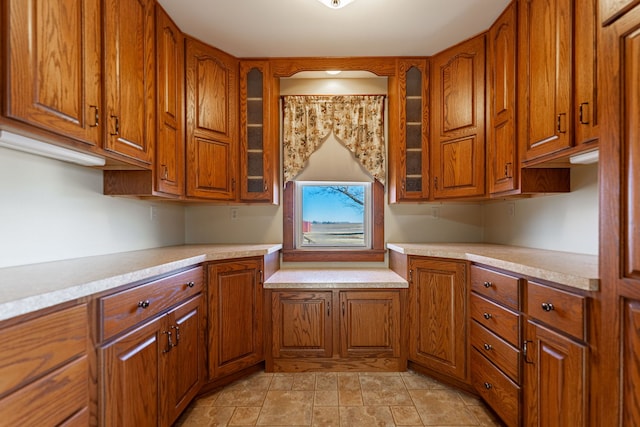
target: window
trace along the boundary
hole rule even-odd
[[[371,182],[290,181],[286,186],[283,195],[284,222],[283,239],[283,262],[305,261],[342,261],[363,262],[384,261],[384,187],[378,180]]]
[[[327,248],[334,249],[371,248],[371,184],[366,182],[298,182],[296,184],[296,208],[295,225],[296,247],[320,249]]]

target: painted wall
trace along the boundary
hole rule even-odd
[[[184,243],[184,208],[178,205],[103,196],[102,171],[5,149],[0,149],[0,267],[10,266],[164,246]],[[156,219],[152,221],[150,215],[151,205],[156,209]]]
[[[488,242],[598,255],[599,228],[598,221],[598,164],[573,166],[571,172],[571,193],[542,196],[522,200],[487,203],[484,207],[484,240]],[[513,209],[514,215],[510,213]]]

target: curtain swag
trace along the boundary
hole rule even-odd
[[[385,180],[385,152],[383,123],[384,95],[358,95],[354,96],[284,96],[283,152],[284,162],[284,182],[286,183],[294,179],[304,168],[309,158],[333,132],[337,140],[353,153],[354,157],[369,173],[374,178],[384,184]]]

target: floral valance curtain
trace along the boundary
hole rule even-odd
[[[293,180],[304,168],[309,158],[329,136],[333,132],[337,140],[353,153],[356,160],[376,179],[384,184],[385,178],[385,154],[383,121],[384,107],[384,95],[351,96],[285,96],[284,101],[283,148],[284,164],[284,183]]]

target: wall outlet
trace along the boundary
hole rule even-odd
[[[432,219],[439,219],[440,217],[440,208],[438,207],[432,207],[431,216]]]
[[[507,205],[507,213],[509,217],[514,217],[515,215],[515,203],[513,202],[509,202]]]
[[[149,212],[150,217],[149,217],[151,222],[157,222],[158,220],[158,208],[155,206],[151,206],[150,209],[150,214]]]
[[[237,221],[238,217],[238,208],[230,208],[230,220],[233,221]]]

